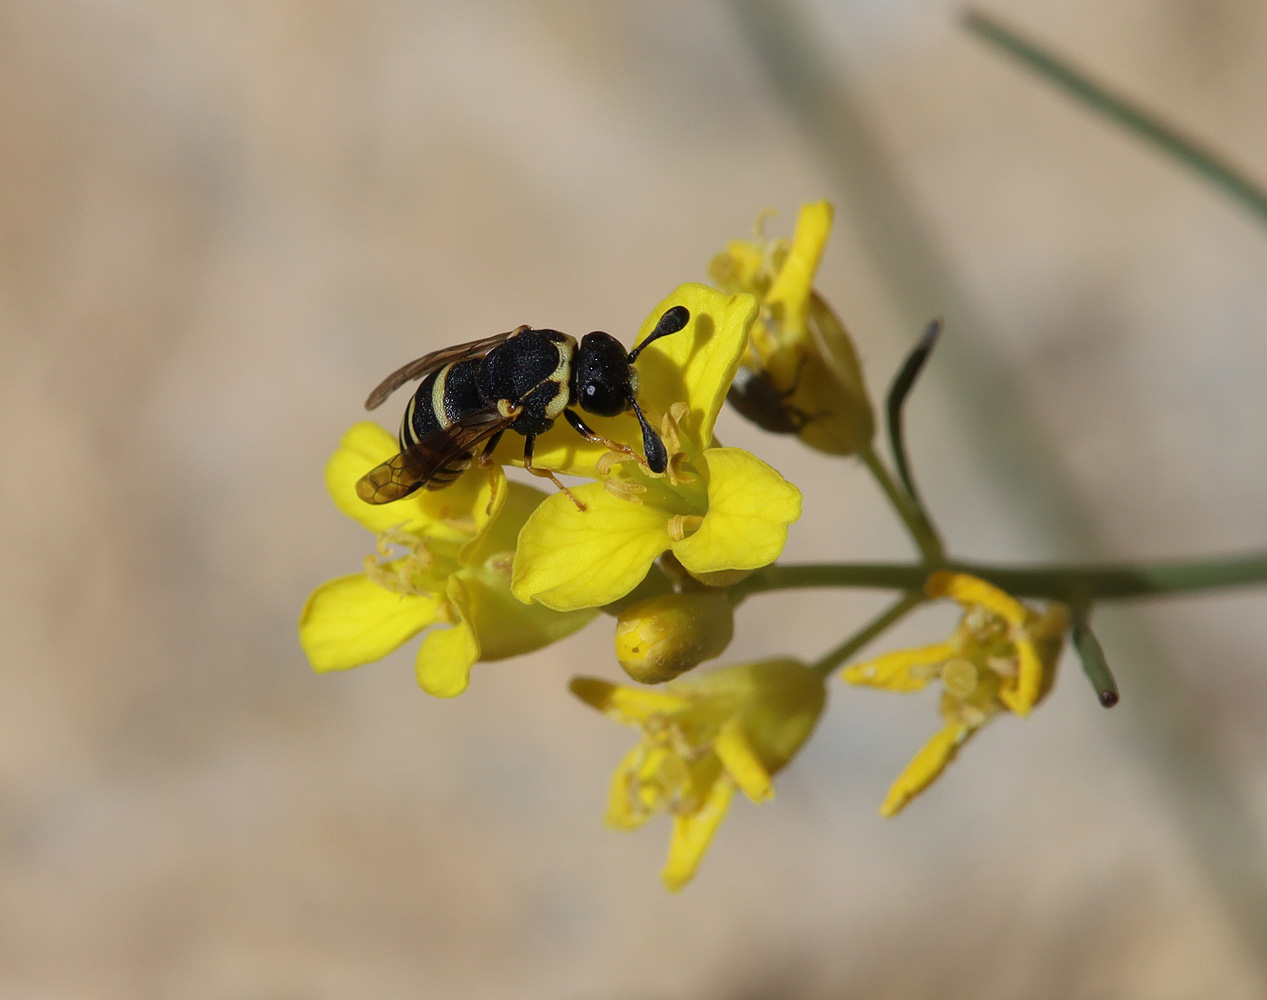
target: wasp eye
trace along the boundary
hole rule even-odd
[[[586,411],[602,416],[616,416],[626,408],[625,393],[612,384],[603,382],[588,382],[581,388],[581,405]]]

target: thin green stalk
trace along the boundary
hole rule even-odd
[[[1218,559],[1157,562],[1119,565],[1076,564],[1023,567],[1005,567],[961,561],[948,561],[938,567],[979,577],[1018,597],[1056,599],[1077,605],[1105,600],[1195,592],[1267,582],[1267,553]],[[867,563],[775,565],[761,569],[733,588],[743,596],[780,590],[833,587],[888,589],[909,591],[923,588],[930,567],[919,564]]]
[[[940,566],[945,560],[944,548],[938,535],[918,504],[897,484],[874,449],[868,448],[858,454],[889,500],[910,533],[927,565]]]
[[[964,15],[963,23],[967,30],[1015,58],[1044,79],[1058,86],[1088,107],[1149,142],[1156,148],[1198,173],[1201,177],[1235,199],[1267,224],[1267,191],[1208,147],[1182,133],[1156,116],[1094,81],[1083,72],[1031,40],[1026,39],[987,14],[971,10]]]
[[[906,594],[870,622],[862,629],[847,639],[841,644],[826,654],[810,667],[820,676],[826,680],[837,668],[926,599],[920,591],[914,591]]]
[[[1072,644],[1078,655],[1083,667],[1084,672],[1094,688],[1102,706],[1108,708],[1115,706],[1120,700],[1119,690],[1100,643],[1091,629],[1084,612],[1075,614],[1071,636]]]
[[[920,340],[907,356],[902,366],[894,378],[886,398],[886,420],[892,453],[898,476],[906,492],[927,523],[931,526],[932,522],[923,504],[913,476],[907,452],[904,430],[904,407],[941,334],[943,323],[940,318],[935,318],[926,328]]]

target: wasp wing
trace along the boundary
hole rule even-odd
[[[527,326],[522,326],[514,330],[432,352],[409,363],[391,374],[378,385],[368,397],[365,404],[366,409],[373,410],[383,403],[395,390],[409,381],[423,378],[447,364],[482,356]]]
[[[449,485],[469,466],[475,448],[481,443],[510,427],[520,412],[516,410],[506,416],[495,410],[483,410],[468,414],[448,427],[434,432],[370,471],[357,482],[356,491],[361,500],[371,504],[383,504],[402,499],[420,488],[439,489]]]

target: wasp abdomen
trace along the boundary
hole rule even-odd
[[[432,433],[449,427],[464,416],[485,406],[477,387],[480,359],[474,359],[444,366],[423,379],[406,409],[400,435],[402,449],[418,442]]]

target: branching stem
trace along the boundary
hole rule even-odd
[[[925,596],[920,591],[913,591],[906,594],[876,617],[862,629],[825,655],[810,668],[825,679],[851,657],[925,600]]]
[[[1118,564],[1055,564],[1025,567],[1009,567],[952,560],[935,567],[969,574],[991,582],[1016,597],[1055,599],[1081,606],[1097,601],[1202,591],[1267,582],[1267,553],[1216,559]],[[931,569],[923,564],[865,563],[773,565],[758,571],[733,587],[742,596],[791,589],[844,587],[910,591],[922,588]]]
[[[868,448],[858,454],[904,523],[916,544],[926,565],[939,566],[945,561],[943,545],[937,533],[921,508],[894,479],[874,449]]]

